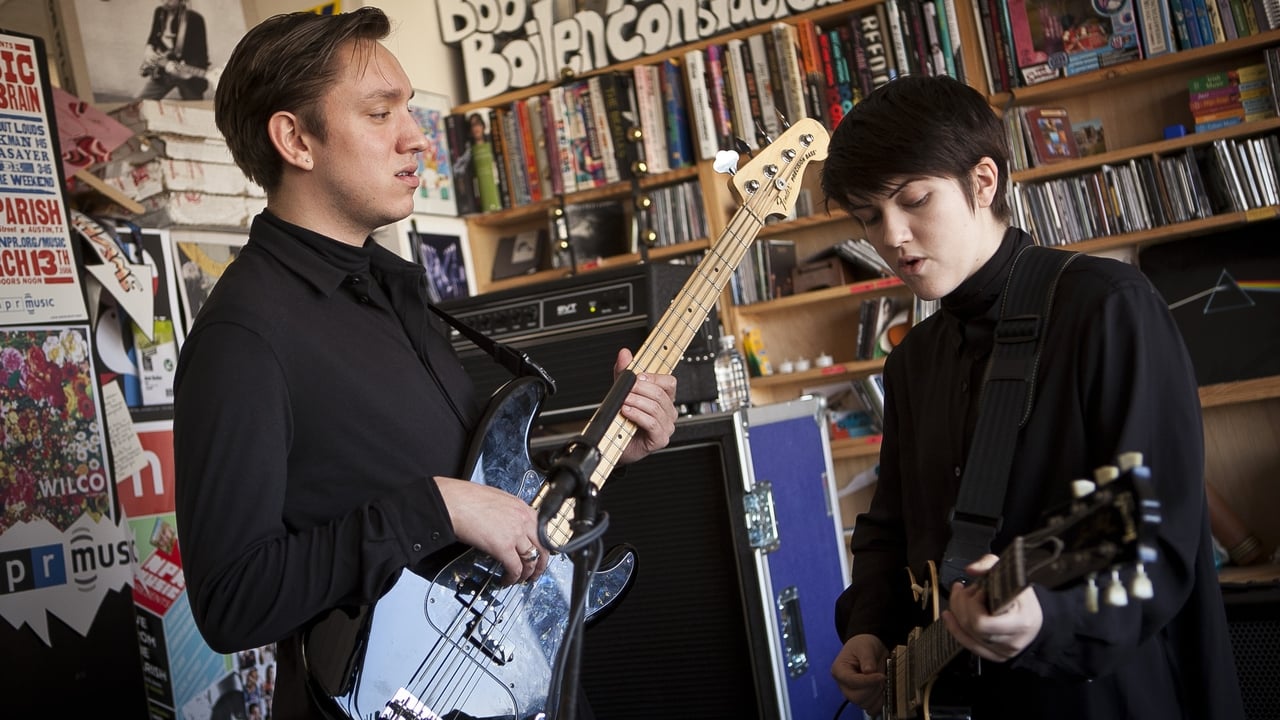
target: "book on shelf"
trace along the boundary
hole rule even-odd
[[[559,170],[552,163],[552,156],[548,151],[548,127],[546,115],[548,96],[544,94],[528,98],[526,104],[535,157],[534,158],[540,191],[544,198],[550,198],[558,193],[556,177],[552,169]]]
[[[1174,34],[1168,0],[1136,0],[1134,4],[1144,57],[1151,58],[1174,52],[1178,49],[1174,42]]]
[[[498,154],[494,146],[493,122],[494,114],[492,109],[481,109],[471,113],[468,117],[471,133],[469,148],[479,203],[479,211],[486,212],[501,210],[504,206]]]
[[[665,120],[665,108],[662,101],[660,71],[657,66],[641,64],[633,68],[635,93],[642,135],[643,158],[650,173],[663,173],[669,170]]]
[[[1007,7],[1017,66],[1024,83],[1028,85],[1091,71],[1142,57],[1132,0],[1112,0],[1102,3],[1084,0],[1008,0]]]
[[[589,85],[587,81],[576,81],[566,86],[566,99],[569,119],[570,145],[575,172],[576,183],[579,190],[603,186],[608,183],[605,167],[604,154],[600,137],[595,124]]]
[[[1079,157],[1080,153],[1075,141],[1067,109],[1059,107],[1031,107],[1020,109],[1024,122],[1028,140],[1028,146],[1036,165],[1043,165]]]
[[[481,211],[475,174],[472,161],[472,144],[471,126],[467,114],[453,113],[445,117],[446,132],[449,138],[450,159],[452,167],[458,212],[461,215],[473,214]]]
[[[1265,32],[1271,30],[1280,29],[1280,0],[1254,0],[1251,4],[1254,9],[1254,14],[1260,32]]]
[[[713,44],[707,46],[704,51],[705,55],[707,76],[709,83],[709,99],[711,104],[713,125],[717,149],[727,149],[733,147],[734,132],[731,87],[727,74],[728,70],[723,45]]]
[[[535,98],[517,100],[512,103],[513,113],[516,122],[520,140],[520,159],[523,165],[522,175],[525,182],[528,202],[538,202],[549,196],[549,192],[544,194],[543,177],[537,158],[538,145],[534,135],[532,122],[529,110],[530,101]]]
[[[595,150],[602,164],[606,183],[616,183],[623,179],[622,173],[608,115],[608,109],[604,96],[604,84],[606,79],[596,75],[587,79],[587,97],[590,103],[592,133],[590,137]]]
[[[748,90],[754,90],[753,110],[757,102],[759,107],[757,121],[759,127],[768,137],[775,138],[781,134],[781,128],[777,118],[778,110],[775,93],[773,73],[770,64],[766,38],[771,36],[767,33],[755,33],[746,38],[746,60],[750,62],[749,76],[754,79],[754,85]]]
[[[622,180],[630,180],[634,174],[632,165],[637,159],[637,149],[631,133],[632,129],[640,127],[637,105],[634,89],[634,75],[620,71],[613,71],[600,76],[602,101],[604,106],[608,130],[610,135],[619,177]]]
[[[785,22],[777,22],[770,26],[770,30],[778,59],[778,83],[785,116],[790,123],[794,123],[809,116],[806,103],[805,76],[802,66],[799,36],[795,26]]]
[[[692,140],[699,159],[704,160],[713,159],[720,146],[717,135],[715,113],[711,99],[712,85],[708,77],[705,51],[701,49],[694,49],[686,52],[683,57],[683,64],[688,93],[688,107]]]
[[[873,12],[870,8],[860,13],[856,13],[847,21],[838,25],[835,31],[839,38],[845,60],[848,65],[852,84],[856,87],[860,97],[866,97],[874,88],[874,81],[865,49],[865,42],[862,35],[860,16]]]
[[[826,85],[821,52],[819,47],[816,27],[812,20],[802,18],[794,26],[798,41],[804,81],[806,112],[808,116],[819,120],[831,127],[825,111],[825,97]]]
[[[668,58],[659,65],[659,85],[662,97],[664,126],[666,133],[668,157],[668,168],[672,170],[692,166],[696,161],[689,125],[689,116],[685,94],[683,77],[684,73],[679,60],[675,58]]]

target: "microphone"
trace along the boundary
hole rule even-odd
[[[600,461],[600,452],[596,446],[586,441],[582,436],[578,436],[565,445],[557,456],[552,465],[547,484],[547,488],[539,506],[538,516],[540,525],[544,526],[557,516],[566,499],[583,497],[588,488],[589,478]]]

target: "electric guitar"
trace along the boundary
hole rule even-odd
[[[195,78],[210,79],[206,76],[211,71],[191,65],[170,57],[166,53],[158,52],[152,47],[148,45],[139,71],[141,76],[150,78],[155,77],[170,76],[185,80]]]
[[[1013,540],[990,572],[976,580],[985,590],[987,610],[994,615],[1012,602],[1017,595],[1034,582],[1052,588],[1066,587],[1084,578],[1086,609],[1098,613],[1100,601],[1113,606],[1125,605],[1131,597],[1141,601],[1153,597],[1153,589],[1143,567],[1155,561],[1154,531],[1160,520],[1159,505],[1150,486],[1150,473],[1138,453],[1121,454],[1118,465],[1101,467],[1094,475],[1100,482],[1078,481],[1077,499],[1048,517],[1039,530]],[[887,662],[883,720],[967,715],[964,700],[950,697],[940,703],[932,696],[940,675],[964,663],[954,662],[965,650],[939,619],[941,609],[936,567],[929,563],[930,580],[923,587],[912,584],[917,599],[932,606],[934,623],[911,631],[906,644],[893,649]],[[1126,592],[1121,574],[1129,576],[1130,589]],[[946,708],[935,713],[933,707]]]
[[[502,586],[500,563],[472,548],[426,573],[407,569],[367,615],[352,670],[336,684],[308,671],[312,693],[334,718],[371,719],[484,718],[488,720],[533,720],[546,715],[555,662],[569,623],[573,567],[565,553],[553,556],[545,573],[534,582]],[[800,120],[733,175],[732,186],[742,202],[725,229],[666,310],[627,368],[634,373],[671,373],[697,333],[767,218],[792,211],[808,164],[826,158],[828,133],[815,119]],[[469,479],[502,489],[539,507],[551,484],[529,457],[529,433],[547,390],[541,379],[516,378],[494,393],[468,455]],[[619,600],[628,589],[637,558],[630,548],[612,548],[589,581],[586,616],[590,621]],[[596,447],[600,460],[588,479],[601,488],[635,433],[637,428],[605,403],[589,427],[609,427]],[[570,539],[575,502],[570,498],[547,524],[547,535],[561,546]],[[303,652],[310,668],[315,643],[309,633],[303,640]]]

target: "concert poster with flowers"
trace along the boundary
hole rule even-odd
[[[111,486],[108,477],[104,438],[98,410],[87,326],[0,328],[0,491],[4,512],[0,519],[0,535],[19,522],[45,521],[62,533],[87,513],[95,520],[111,515]]]

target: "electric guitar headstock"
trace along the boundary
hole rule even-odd
[[[990,577],[988,586],[989,604],[1012,598],[1016,591],[1033,582],[1049,587],[1064,587],[1083,578],[1086,583],[1086,606],[1093,613],[1099,609],[1099,601],[1115,606],[1126,605],[1130,597],[1143,601],[1154,596],[1154,589],[1144,568],[1157,560],[1154,534],[1161,520],[1159,503],[1152,490],[1150,469],[1143,464],[1141,453],[1124,453],[1118,457],[1117,464],[1097,468],[1093,480],[1078,480],[1073,483],[1074,500],[1047,515],[1041,528],[1018,539],[1002,554],[1000,578]]]

